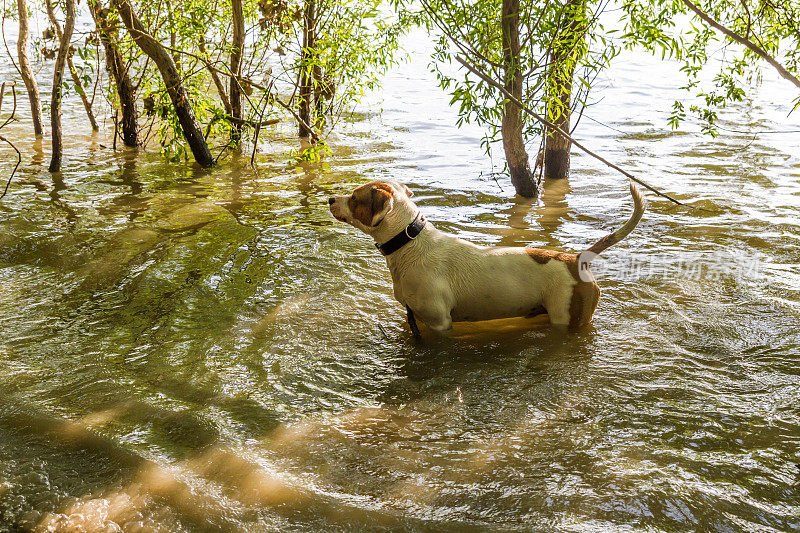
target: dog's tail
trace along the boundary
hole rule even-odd
[[[629,220],[618,230],[602,238],[593,245],[586,251],[598,255],[608,248],[618,243],[622,240],[635,229],[641,219],[645,209],[645,202],[639,190],[631,179],[630,184],[630,190],[634,203],[634,210]]]

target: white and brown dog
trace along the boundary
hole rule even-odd
[[[622,240],[636,227],[644,212],[644,202],[639,191],[631,181],[630,189],[634,202],[634,212],[628,221],[618,230],[604,237],[585,251],[578,254],[531,248],[479,246],[439,231],[426,221],[410,198],[413,193],[405,186],[395,182],[376,181],[360,186],[350,195],[339,195],[329,199],[330,211],[337,220],[348,223],[372,237],[385,257],[392,276],[395,298],[407,308],[412,331],[418,335],[414,320],[415,316],[436,332],[447,332],[455,321],[476,321],[515,317],[528,317],[547,313],[552,324],[578,328],[588,324],[598,303],[600,290],[589,269],[591,260],[604,250]]]

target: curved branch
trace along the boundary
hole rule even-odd
[[[2,199],[6,194],[13,178],[17,170],[21,163],[21,152],[12,142],[0,134],[0,140],[8,144],[17,153],[17,161],[7,181],[2,194],[0,194],[0,199]],[[0,124],[0,130],[15,117],[17,106],[17,100],[16,95],[15,86],[12,82],[11,86],[13,97],[13,107],[10,115],[7,120]],[[2,102],[6,86],[6,82],[3,82],[0,91],[0,112],[2,109]]]
[[[4,189],[2,194],[0,194],[0,199],[2,199],[6,194],[17,170],[21,163],[21,153],[19,149],[10,141],[6,138],[0,134],[0,140],[6,143],[14,149],[17,155],[17,162],[14,167],[7,181]]]

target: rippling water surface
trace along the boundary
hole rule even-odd
[[[648,181],[707,211],[687,211],[651,195],[648,210],[637,231],[597,262],[594,269],[604,294],[590,330],[566,336],[539,322],[515,321],[458,327],[451,339],[414,344],[383,261],[366,237],[330,218],[325,199],[374,178],[407,182],[426,216],[442,229],[476,242],[580,250],[621,224],[630,212],[630,199],[621,176],[576,152],[570,183],[549,183],[540,202],[515,201],[506,181],[491,179],[492,165],[479,148],[480,130],[454,128],[455,116],[427,70],[424,44],[386,82],[378,107],[365,105],[331,141],[333,153],[324,164],[288,167],[287,150],[298,148],[288,124],[270,131],[255,169],[233,157],[210,171],[166,163],[159,155],[111,151],[106,136],[90,136],[77,101],[68,102],[66,162],[61,179],[52,179],[24,121],[2,131],[25,149],[23,166],[0,210],[0,530],[252,531],[289,530],[647,530],[800,531],[800,220],[800,135],[797,117],[790,115],[791,87],[769,76],[757,99],[726,110],[720,138],[666,131],[666,119],[682,81],[675,68],[635,54],[623,56],[595,94],[604,98],[589,110],[577,133],[588,145]],[[12,163],[5,150],[0,167],[6,175]]]

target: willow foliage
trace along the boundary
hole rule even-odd
[[[753,49],[735,41],[700,18],[685,0],[625,0],[622,4],[625,14],[625,42],[628,47],[640,46],[662,56],[679,61],[687,80],[684,88],[698,98],[699,102],[689,106],[688,111],[700,118],[704,131],[716,136],[718,111],[731,103],[745,99],[748,91],[757,86],[762,79],[763,57]],[[800,2],[792,0],[694,0],[690,3],[719,24],[763,50],[795,76],[800,72]],[[675,129],[687,117],[687,108],[683,102],[675,101],[670,123]],[[794,109],[800,102],[800,92],[794,102]],[[713,69],[711,77],[704,74],[709,68]]]

